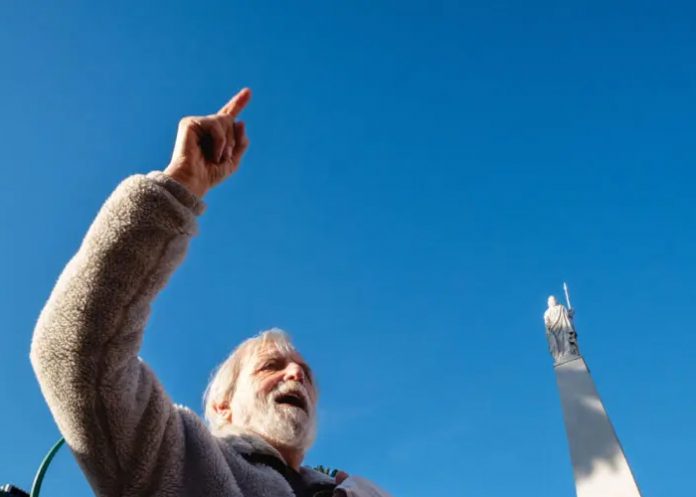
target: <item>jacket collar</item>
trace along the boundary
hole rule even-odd
[[[229,426],[221,438],[225,443],[228,446],[248,460],[256,460],[263,459],[270,465],[279,469],[278,463],[287,468],[287,465],[281,454],[264,439],[256,433],[246,429],[235,426]],[[329,476],[306,466],[302,466],[299,471],[303,480],[307,485],[321,487],[329,485],[335,485],[335,480]],[[277,460],[276,464],[273,463],[272,459]]]

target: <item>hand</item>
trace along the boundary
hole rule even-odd
[[[183,118],[180,122],[171,161],[163,172],[185,186],[198,197],[203,197],[209,189],[221,182],[237,170],[249,143],[243,122],[234,121],[250,100],[251,92],[247,87],[239,92],[215,114],[207,116],[192,116]]]

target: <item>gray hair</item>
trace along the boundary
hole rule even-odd
[[[246,340],[236,347],[225,360],[211,373],[211,379],[203,395],[204,415],[213,434],[221,432],[226,422],[215,410],[213,406],[224,401],[230,402],[234,394],[238,378],[247,358],[252,356],[258,351],[272,344],[276,349],[285,354],[296,350],[286,332],[278,328],[270,328]]]

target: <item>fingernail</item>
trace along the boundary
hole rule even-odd
[[[233,147],[231,146],[227,146],[225,150],[224,156],[225,160],[228,160],[232,158],[233,152]]]

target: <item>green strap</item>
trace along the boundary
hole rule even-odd
[[[43,479],[50,463],[57,452],[64,443],[66,439],[62,438],[57,441],[44,458],[35,476],[33,484],[30,493],[30,497],[39,497],[39,495]]]

